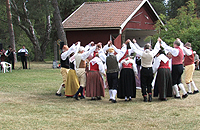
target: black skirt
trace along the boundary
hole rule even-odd
[[[159,68],[161,69],[158,69],[157,75],[154,88],[154,97],[157,97],[159,93],[159,98],[162,99],[168,97],[172,97],[172,79],[170,69],[163,68]]]
[[[119,85],[117,91],[117,97],[122,99],[126,97],[124,96],[135,98],[136,96],[136,90],[135,75],[133,69],[129,68],[123,68],[120,73]]]

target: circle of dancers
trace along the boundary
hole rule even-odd
[[[138,81],[139,81],[141,91],[144,102],[152,102],[153,97],[158,97],[159,100],[163,101],[167,101],[167,97],[173,97],[179,99],[187,98],[189,94],[193,94],[200,93],[193,80],[193,74],[195,69],[194,58],[194,54],[190,43],[188,42],[184,45],[178,37],[174,42],[172,48],[168,45],[160,38],[158,38],[153,50],[150,43],[145,44],[144,47],[140,47],[135,39],[131,40],[127,39],[120,49],[116,48],[110,40],[104,47],[100,42],[96,44],[92,41],[87,45],[85,47],[81,46],[81,42],[79,41],[75,43],[70,47],[66,45],[63,46],[61,56],[61,67],[60,71],[63,79],[63,82],[55,95],[60,96],[62,89],[65,88],[65,95],[67,98],[71,97],[77,100],[87,97],[91,98],[91,100],[101,100],[105,95],[105,88],[109,88],[109,101],[113,103],[117,102],[116,98],[123,99],[126,101],[132,101],[133,98],[136,98],[136,92]],[[185,82],[188,88],[187,92],[180,78],[185,70]]]

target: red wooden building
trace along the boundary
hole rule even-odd
[[[148,0],[132,0],[130,1],[123,1],[101,2],[85,2],[75,11],[67,18],[63,21],[63,25],[66,32],[68,43],[70,47],[73,43],[77,41],[81,41],[83,46],[87,44],[91,41],[93,41],[96,43],[101,42],[104,44],[106,44],[108,40],[113,40],[115,45],[119,48],[123,44],[127,38],[131,39],[135,38],[142,47],[145,44],[144,39],[148,36],[150,36],[156,33],[154,26],[157,20],[160,20],[163,25],[164,25],[155,11]]]

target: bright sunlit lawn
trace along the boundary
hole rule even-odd
[[[117,99],[118,103],[114,104],[108,101],[109,97],[108,90],[105,91],[106,95],[103,100],[97,101],[92,101],[88,98],[77,101],[71,98],[65,98],[65,96],[59,97],[55,95],[56,92],[62,82],[62,80],[59,69],[52,69],[52,64],[42,63],[31,63],[31,69],[24,70],[20,68],[21,66],[19,61],[12,73],[0,73],[0,129],[12,129],[16,130],[21,129],[28,130],[35,129],[52,130],[50,129],[63,130],[146,130],[153,129],[157,130],[180,129],[196,130],[200,129],[200,94],[190,95],[185,99],[180,99],[168,98],[168,102],[162,102],[157,99],[159,98],[153,98],[154,101],[145,103],[142,98],[140,90],[137,90],[137,97],[130,102],[124,102],[124,100]],[[194,80],[198,88],[200,89],[200,71],[195,71],[194,76]],[[63,89],[62,94],[65,93]]]

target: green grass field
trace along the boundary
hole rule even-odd
[[[52,64],[40,63],[31,63],[31,69],[25,70],[20,69],[21,64],[17,63],[15,69],[12,73],[0,73],[0,129],[7,130],[13,129],[16,130],[20,129],[25,130],[37,129],[42,130],[52,130],[50,129],[63,130],[149,130],[154,129],[158,130],[181,129],[196,130],[200,129],[200,94],[190,95],[185,99],[177,99],[171,98],[166,102],[160,102],[157,98],[153,98],[153,102],[144,103],[142,97],[140,90],[137,90],[137,97],[130,102],[125,102],[122,100],[117,99],[118,103],[114,104],[108,101],[109,97],[107,89],[104,98],[99,101],[92,101],[88,98],[77,101],[71,98],[59,97],[55,95],[56,92],[62,82],[62,80],[59,69],[52,69]],[[194,76],[194,80],[198,88],[200,83],[200,71],[195,71]]]

